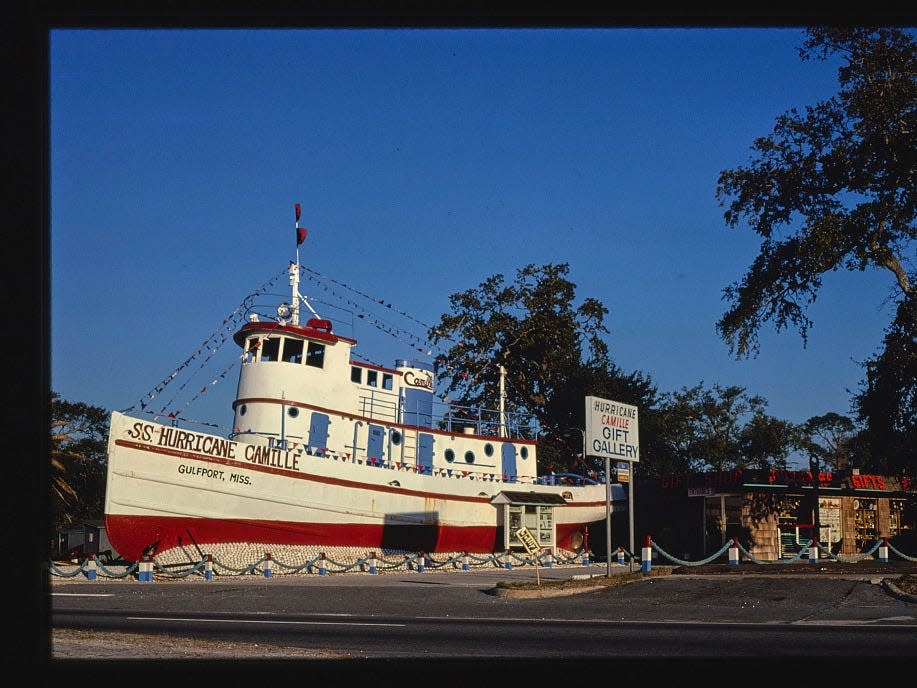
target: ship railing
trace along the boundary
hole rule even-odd
[[[397,422],[399,413],[399,398],[396,393],[383,390],[374,390],[368,395],[361,396],[359,399],[360,414],[367,418],[378,420],[393,422]]]
[[[539,477],[536,481],[537,484],[550,485],[592,485],[604,483],[604,474],[597,474],[593,477],[572,473],[550,473]]]
[[[480,406],[468,406],[443,402],[434,402],[425,406],[404,409],[404,418],[416,419],[418,426],[434,428],[454,433],[467,433],[482,436],[504,437],[514,439],[536,439],[538,431],[531,414],[516,412],[503,412],[503,430],[501,434],[501,411]]]
[[[374,390],[359,398],[360,414],[370,419],[402,423],[409,426],[436,429],[454,433],[470,433],[476,435],[533,440],[537,438],[538,428],[531,414],[518,412],[502,412],[503,430],[501,434],[501,411],[480,406],[467,406],[454,403],[422,401],[404,403],[396,393],[383,390]]]
[[[372,456],[355,456],[349,453],[336,453],[328,448],[305,446],[303,450],[306,455],[336,461],[401,472],[415,473],[419,475],[436,476],[450,478],[477,480],[485,482],[498,482],[514,484],[544,484],[537,478],[532,476],[502,473],[498,470],[489,471],[472,469],[469,464],[463,467],[447,467],[424,465],[383,457],[379,458]]]

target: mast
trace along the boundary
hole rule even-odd
[[[504,438],[507,436],[506,429],[505,404],[505,376],[506,370],[503,365],[499,365],[500,380],[499,395],[499,437]]]
[[[290,281],[292,296],[291,322],[294,326],[299,324],[299,310],[300,296],[298,290],[299,280],[298,247],[297,249],[297,262],[290,264],[289,269]]]
[[[320,317],[311,306],[306,299],[301,296],[299,292],[300,264],[299,247],[305,239],[308,233],[306,227],[300,227],[299,222],[301,215],[301,205],[295,202],[295,216],[296,222],[295,226],[297,243],[296,246],[296,261],[290,265],[289,269],[291,292],[292,305],[290,311],[291,324],[298,326],[299,324],[300,302],[304,303],[316,318]]]
[[[291,322],[294,326],[299,324],[299,309],[300,297],[298,289],[299,283],[299,266],[300,262],[299,249],[300,244],[304,241],[306,234],[306,229],[299,226],[299,222],[301,215],[301,207],[300,203],[295,203],[294,209],[295,213],[296,247],[296,259],[295,264],[291,264],[289,270],[290,278],[292,305]]]

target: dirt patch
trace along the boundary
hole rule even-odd
[[[347,659],[352,657],[348,654],[327,650],[292,647],[179,637],[162,634],[143,634],[64,629],[51,629],[51,659],[111,659],[124,660],[173,659],[210,659],[227,658],[248,660],[271,659]]]
[[[874,577],[879,575],[891,578],[895,578],[910,574],[917,575],[917,562],[895,560],[884,563],[873,560],[866,560],[858,562],[842,562],[831,560],[822,560],[817,563],[810,563],[806,560],[790,563],[779,562],[758,564],[750,561],[742,561],[737,564],[716,563],[691,566],[678,566],[671,570],[673,574],[715,575],[719,574],[738,575],[754,574],[759,575],[783,575],[830,576],[834,575],[855,576],[861,575]]]

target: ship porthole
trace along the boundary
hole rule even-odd
[[[446,449],[444,453],[445,460],[450,463],[454,461],[455,457],[454,451],[451,449]]]
[[[240,417],[245,415],[247,410],[247,405],[243,405],[239,407],[239,413]]]
[[[485,456],[490,457],[493,455],[494,449],[493,445],[491,443],[487,443],[484,448]]]
[[[400,445],[402,438],[401,433],[395,430],[392,430],[391,435],[391,440],[394,445]]]
[[[520,450],[520,454],[523,460],[528,458],[528,448],[523,446]]]
[[[288,409],[288,414],[291,418],[295,418],[298,417],[299,413],[299,409],[295,407],[292,407]]]
[[[464,458],[465,462],[470,464],[474,463],[475,457],[473,452],[469,450],[465,452]]]

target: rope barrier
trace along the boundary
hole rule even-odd
[[[375,551],[349,562],[333,560],[323,553],[302,563],[285,563],[267,552],[259,559],[244,567],[234,568],[206,553],[199,561],[190,561],[182,569],[174,565],[166,566],[149,557],[124,567],[107,566],[90,553],[73,569],[61,566],[60,562],[50,561],[47,569],[52,577],[71,579],[82,576],[91,581],[132,578],[141,582],[150,582],[155,578],[176,580],[196,576],[208,581],[219,575],[258,575],[271,579],[276,571],[283,575],[345,573],[356,571],[371,574],[398,569],[414,570],[421,574],[426,569],[437,570],[449,568],[464,571],[482,567],[509,569],[519,566],[591,566],[603,561],[587,549],[576,552],[542,551],[536,556],[507,550],[499,553],[481,554],[460,552],[438,559],[425,552],[405,553],[399,558],[381,556]],[[811,561],[811,551],[816,551],[827,559],[844,563],[857,563],[878,553],[880,563],[889,563],[885,548],[903,561],[917,562],[917,557],[904,554],[884,538],[876,541],[870,548],[854,556],[844,556],[833,553],[823,545],[813,540],[802,543],[801,549],[792,556],[777,560],[763,560],[756,557],[735,538],[707,557],[694,561],[678,558],[667,552],[648,536],[639,558],[622,546],[612,552],[618,564],[639,561],[645,573],[652,567],[653,551],[660,558],[678,566],[690,567],[713,563],[728,553],[728,564],[738,564],[739,554],[729,550],[737,550],[745,560],[762,566],[787,565],[807,559]]]

